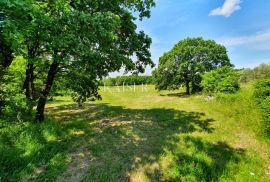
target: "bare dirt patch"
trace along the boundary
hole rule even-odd
[[[86,175],[89,168],[91,156],[91,154],[87,149],[82,147],[83,148],[81,148],[74,152],[69,154],[68,157],[69,162],[70,160],[70,165],[69,165],[67,170],[61,175],[58,177],[56,181],[61,182],[78,182],[82,180]]]

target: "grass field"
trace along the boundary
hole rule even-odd
[[[48,119],[45,123],[36,125],[27,122],[19,124],[0,122],[0,169],[1,181],[100,181],[104,182],[121,181],[144,182],[151,181],[232,181],[270,181],[270,142],[259,135],[260,117],[254,103],[249,98],[251,94],[251,85],[244,85],[239,93],[232,95],[219,95],[215,98],[198,95],[188,96],[177,91],[173,92],[156,92],[153,85],[146,88],[141,86],[125,88],[125,90],[114,88],[107,89],[101,88],[103,100],[85,104],[84,108],[78,108],[69,97],[58,97],[54,102],[50,102],[47,106],[47,115]]]

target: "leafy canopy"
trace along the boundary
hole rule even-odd
[[[151,38],[142,31],[137,31],[136,20],[141,20],[146,17],[150,17],[150,9],[155,5],[154,0],[86,0],[72,0],[68,1],[62,0],[27,0],[23,1],[19,0],[0,1],[5,18],[5,22],[0,21],[3,26],[3,37],[11,46],[14,54],[24,57],[27,61],[27,66],[25,84],[26,91],[38,96],[33,100],[35,106],[39,104],[42,112],[45,103],[52,87],[57,88],[53,83],[59,83],[60,77],[62,82],[60,85],[63,89],[67,88],[71,90],[83,100],[93,97],[100,98],[98,91],[98,84],[101,79],[107,76],[111,72],[117,71],[123,68],[126,72],[139,73],[144,71],[147,65],[154,66],[151,57],[150,50]]]
[[[173,89],[177,89],[183,84],[185,84],[187,90],[186,91],[189,95],[190,89],[190,83],[193,92],[200,90],[201,75],[204,73],[226,65],[231,66],[231,64],[227,54],[226,48],[212,40],[205,40],[200,37],[198,38],[188,38],[181,41],[174,46],[172,50],[164,54],[159,60],[159,66],[154,72],[156,80],[156,88],[159,90]]]
[[[71,13],[69,13],[67,18],[70,23],[67,27],[68,35],[66,30],[62,33],[68,40],[71,36],[70,43],[63,43],[68,47],[63,49],[68,56],[67,62],[61,66],[65,70],[64,77],[67,81],[66,87],[72,90],[76,96],[83,99],[79,100],[84,100],[93,96],[99,98],[98,90],[99,80],[107,76],[111,72],[117,71],[124,67],[126,72],[143,73],[146,65],[154,66],[149,49],[152,40],[142,31],[137,31],[137,27],[135,23],[136,18],[133,12],[137,12],[140,19],[150,16],[150,9],[154,4],[153,0],[136,0],[128,1],[120,0],[116,1],[102,0],[104,1],[73,1],[67,6],[70,7]],[[136,60],[132,60],[135,56]],[[58,30],[54,32],[60,32]]]

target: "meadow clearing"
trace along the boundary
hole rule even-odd
[[[80,109],[69,96],[56,97],[54,101],[49,102],[46,109],[48,118],[44,123],[36,124],[29,122],[7,124],[3,122],[0,126],[1,177],[0,181],[124,181],[135,181],[139,182],[156,181],[264,181],[270,181],[270,143],[259,134],[260,116],[255,105],[250,97],[252,93],[252,84],[241,85],[241,90],[235,94],[219,94],[215,97],[209,97],[199,94],[188,96],[181,92],[183,90],[157,92],[152,85],[131,87],[122,88],[112,87],[100,89],[103,100],[87,103]]]
[[[269,46],[270,34],[268,15],[270,3],[265,1],[225,0],[221,1],[199,0],[182,1],[176,0],[53,0],[0,0],[0,182],[116,182],[265,182],[270,181],[270,58]]]

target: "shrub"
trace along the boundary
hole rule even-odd
[[[264,79],[266,80],[261,80],[256,83],[255,86],[254,94],[253,95],[256,101],[257,102],[262,115],[262,129],[265,134],[269,137],[270,137],[270,79]]]
[[[256,82],[255,87],[254,93],[253,95],[256,100],[259,104],[269,97],[270,95],[270,79],[264,79],[266,80],[261,80]]]
[[[239,81],[239,72],[236,71],[232,68],[228,66],[223,66],[225,67],[222,67],[207,73],[203,75],[202,86],[204,91],[208,93],[215,93],[219,92],[228,93],[233,93],[237,92],[240,88]]]
[[[260,104],[260,108],[262,113],[262,122],[263,120],[262,124],[264,133],[269,137],[270,137],[270,97],[268,97]]]

